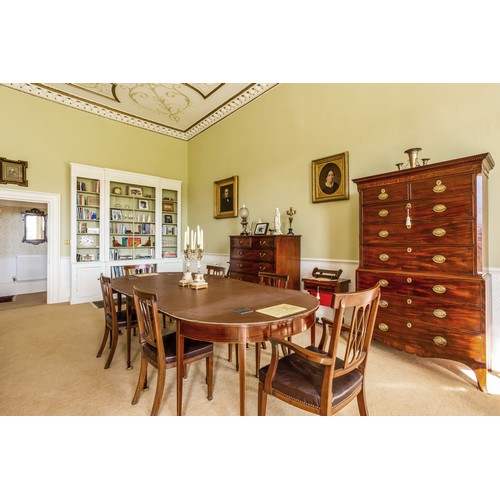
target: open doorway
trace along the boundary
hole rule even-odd
[[[21,189],[10,189],[0,188],[0,200],[4,200],[21,204],[42,204],[46,206],[48,218],[47,225],[47,304],[60,302],[60,198],[59,194],[46,193],[30,191],[25,191]]]

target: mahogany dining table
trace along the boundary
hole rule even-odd
[[[245,415],[246,373],[246,343],[266,342],[271,336],[283,338],[311,329],[311,335],[314,336],[315,316],[319,303],[317,298],[305,292],[273,287],[224,277],[204,276],[209,287],[196,290],[179,284],[183,274],[169,272],[117,277],[112,279],[112,289],[132,299],[135,288],[157,294],[159,311],[176,320],[177,338],[177,366],[183,366],[184,344],[184,337],[216,343],[234,343],[238,345],[239,365],[240,415]],[[301,310],[282,317],[275,317],[256,310],[283,305],[295,306]],[[177,370],[177,414],[182,415],[182,395],[183,377],[182,370]]]

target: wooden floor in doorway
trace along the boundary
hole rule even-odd
[[[25,307],[29,307],[37,305],[47,304],[47,292],[37,292],[39,293],[24,294],[15,296],[12,302],[6,302],[0,303],[0,311],[10,309]]]

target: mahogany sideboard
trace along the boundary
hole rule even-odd
[[[295,235],[255,236],[257,235],[245,236],[230,236],[230,277],[245,281],[258,282],[258,272],[269,272],[289,275],[288,289],[300,290],[300,249],[301,235]]]
[[[382,296],[373,337],[388,345],[417,355],[455,360],[474,369],[480,390],[486,391],[486,374],[490,366],[491,334],[491,276],[485,272],[488,266],[487,221],[487,194],[488,174],[495,164],[489,153],[462,158],[363,178],[354,179],[359,191],[360,215],[360,257],[356,277],[357,289],[369,288],[380,281]]]

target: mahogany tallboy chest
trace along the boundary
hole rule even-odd
[[[301,236],[290,235],[268,236],[230,236],[230,273],[232,278],[255,282],[259,281],[258,272],[269,272],[289,275],[288,289],[300,290],[300,248]]]
[[[373,337],[392,347],[422,356],[450,359],[463,363],[474,370],[481,390],[486,391],[486,375],[490,365],[491,331],[491,276],[486,273],[488,267],[487,220],[487,190],[488,174],[495,164],[489,153],[356,179],[360,203],[360,257],[356,277],[356,289],[368,288],[380,281],[382,293]]]

